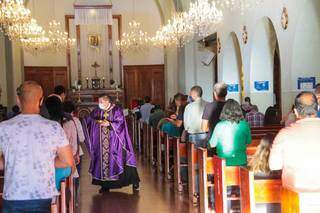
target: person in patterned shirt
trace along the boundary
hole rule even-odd
[[[260,112],[259,111],[257,106],[255,105],[253,105],[251,110],[250,112],[246,114],[246,119],[249,124],[251,128],[262,127],[264,126],[264,114]]]
[[[22,84],[17,91],[18,95],[17,99],[19,107],[23,110],[21,114],[11,119],[0,124],[0,150],[3,154],[4,159],[0,161],[4,164],[5,171],[4,172],[3,213],[16,212],[42,212],[40,213],[50,212],[52,198],[58,194],[55,183],[55,166],[66,167],[74,167],[72,151],[68,141],[62,128],[59,123],[45,119],[39,115],[41,106],[43,99],[43,91],[40,85],[35,82],[29,81]]]

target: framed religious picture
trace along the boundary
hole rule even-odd
[[[101,42],[101,36],[97,34],[90,34],[89,36],[88,34],[88,38],[89,46],[90,46],[94,48],[98,48],[100,46]]]

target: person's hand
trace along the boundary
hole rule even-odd
[[[170,118],[175,120],[176,118],[177,120],[177,116],[178,115],[174,114],[170,116]]]
[[[110,122],[109,121],[105,121],[101,123],[101,126],[107,127],[110,126]]]
[[[78,154],[74,156],[74,160],[76,165],[78,165],[80,162],[80,156]]]

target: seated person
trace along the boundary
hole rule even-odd
[[[248,122],[251,128],[263,127],[264,125],[264,114],[260,112],[259,111],[257,106],[255,105],[254,104],[251,108],[251,109],[248,113],[247,112],[245,117],[247,122]]]
[[[166,133],[170,136],[175,137],[180,137],[183,129],[183,119],[185,106],[186,98],[183,94],[179,93],[177,94],[176,94],[174,98],[175,102],[175,113],[170,116],[170,117],[165,119],[166,122],[162,124],[161,130]]]
[[[251,102],[251,101],[250,97],[245,97],[244,102],[241,106],[242,109],[244,114],[245,115],[251,111],[253,106]]]
[[[248,143],[249,145],[252,140],[251,136],[251,132],[249,124],[245,121],[240,104],[236,101],[230,98],[225,104],[221,113],[220,118],[221,121],[217,124],[211,137],[209,141],[209,147],[216,147],[217,155],[221,158],[226,159],[226,166],[247,166],[247,156],[246,152]]]
[[[269,157],[274,136],[269,134],[262,138],[260,144],[257,148],[257,150],[255,154],[251,160],[250,161],[248,166],[250,170],[254,172],[255,178],[256,179],[281,179],[281,171],[271,171],[269,167]],[[256,208],[254,209],[258,212],[275,213],[280,213],[281,211],[281,205],[279,204],[256,204]]]
[[[302,92],[295,98],[295,108],[294,110],[298,120],[292,125],[281,130],[275,139],[270,154],[269,165],[271,170],[282,170],[282,183],[284,187],[295,190],[299,192],[320,192],[320,163],[320,154],[319,156],[320,145],[319,141],[320,135],[320,118],[317,118],[317,112],[318,108],[316,96],[310,92]]]
[[[317,98],[318,106],[318,110],[317,115],[320,119],[320,83],[316,85],[315,88],[315,94]]]
[[[255,178],[260,179],[276,179],[281,178],[281,172],[275,171],[271,171],[269,167],[269,158],[272,145],[274,139],[274,135],[268,134],[262,138],[256,152],[250,161],[248,165],[249,170],[255,173]]]
[[[152,129],[157,129],[158,125],[158,123],[159,123],[161,119],[165,118],[165,112],[162,110],[160,105],[155,105],[155,107],[151,110],[151,114],[149,118],[149,124],[154,128]]]

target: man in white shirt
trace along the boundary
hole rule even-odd
[[[141,117],[140,121],[144,123],[148,123],[149,122],[149,118],[151,113],[151,111],[154,107],[153,103],[152,105],[151,102],[151,98],[148,96],[145,97],[145,102],[141,107],[140,109]]]
[[[320,157],[319,153],[320,147],[320,118],[316,117],[317,109],[317,101],[315,95],[310,92],[302,92],[296,97],[294,110],[298,120],[293,124],[281,130],[275,139],[270,153],[269,164],[271,170],[282,170],[282,183],[284,187],[297,191],[306,192],[311,191],[320,192]]]
[[[191,88],[190,93],[190,98],[191,96],[193,102],[187,105],[184,114],[184,127],[187,132],[189,136],[189,142],[192,142],[196,144],[196,146],[205,146],[205,142],[207,137],[207,134],[203,132],[201,127],[203,114],[206,103],[202,98],[202,96],[203,92],[201,87],[199,86],[195,86]]]
[[[40,116],[39,113],[43,98],[43,92],[41,87],[35,82],[28,81],[21,85],[18,90],[18,96],[17,100],[19,105],[22,110],[21,114],[10,120],[0,123],[0,149],[3,153],[5,161],[5,178],[3,198],[3,213],[12,212],[50,212],[51,201],[54,196],[58,195],[55,183],[55,163],[60,166],[69,167],[74,167],[72,151],[64,132],[60,124],[56,122],[50,121]]]

